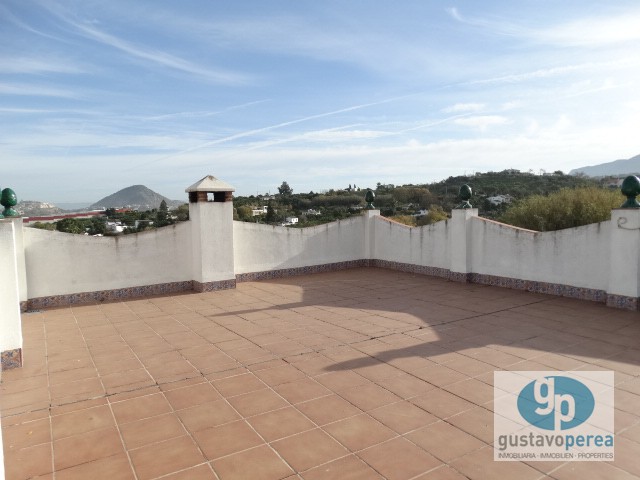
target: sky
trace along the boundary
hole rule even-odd
[[[286,180],[295,193],[378,184],[425,184],[453,176],[513,168],[537,173],[571,169],[635,156],[640,153],[640,3],[636,0],[478,0],[456,1],[426,0],[179,0],[1,0],[0,5],[0,188],[13,187],[20,200],[90,203],[130,185],[142,184],[172,199],[186,199],[184,189],[206,175],[213,175],[236,187],[236,196],[273,192]]]

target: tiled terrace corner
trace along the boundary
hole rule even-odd
[[[465,479],[631,479],[640,477],[640,318],[637,313],[610,309],[601,304],[371,268],[238,284],[237,289],[159,297],[131,301],[54,309],[23,314],[25,367],[3,372],[0,396],[7,479],[219,479],[223,480],[330,479],[448,480]],[[492,372],[499,370],[615,370],[616,462],[493,462]]]

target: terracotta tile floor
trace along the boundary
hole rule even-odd
[[[440,279],[370,268],[269,281],[242,283],[234,290],[30,312],[23,316],[25,367],[3,373],[0,395],[7,479],[219,479],[223,480],[332,479],[587,479],[640,478],[640,315],[586,302],[476,285],[451,283]],[[498,370],[616,370],[616,462],[543,462],[494,462],[492,448],[493,371]]]

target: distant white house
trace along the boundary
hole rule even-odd
[[[256,208],[252,209],[252,216],[257,216],[262,215],[267,213],[267,211],[268,207],[266,205],[261,208]]]
[[[490,197],[487,197],[487,200],[491,205],[496,206],[502,204],[507,204],[512,202],[513,198],[509,195],[505,195],[498,195]]]
[[[321,215],[321,212],[313,209],[308,209],[306,213],[308,215]]]
[[[290,224],[297,224],[299,220],[298,217],[286,217],[285,219],[285,223]]]
[[[121,222],[107,222],[106,226],[108,231],[116,233],[122,233],[126,227],[121,224]]]

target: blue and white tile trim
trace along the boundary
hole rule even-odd
[[[34,298],[20,304],[22,311],[46,308],[126,300],[128,299],[193,291],[200,293],[235,288],[237,282],[256,281],[343,270],[353,268],[374,267],[442,278],[451,281],[487,285],[599,302],[611,307],[637,311],[640,307],[639,298],[608,294],[603,290],[576,287],[565,285],[482,274],[453,272],[445,268],[425,266],[382,260],[361,259],[357,260],[283,269],[237,274],[235,279],[203,283],[195,281],[186,281],[93,292],[85,292],[73,294]]]
[[[23,362],[22,355],[22,349],[18,348],[19,349],[8,350],[0,353],[1,365],[1,370],[7,370],[22,367]]]

